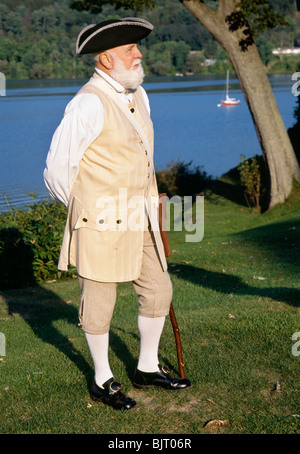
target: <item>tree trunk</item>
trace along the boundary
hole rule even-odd
[[[243,51],[240,42],[245,39],[244,29],[239,28],[231,32],[226,18],[234,11],[239,0],[220,0],[217,11],[198,0],[183,0],[184,5],[210,32],[223,47],[236,73],[242,91],[251,113],[261,147],[269,177],[270,190],[268,208],[284,202],[291,192],[293,179],[300,181],[300,168],[280,113],[264,67],[255,44],[250,45]]]

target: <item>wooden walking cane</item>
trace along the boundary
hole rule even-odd
[[[172,302],[171,301],[170,309],[169,313],[174,333],[176,345],[177,353],[178,365],[181,378],[185,378],[184,364],[183,361],[182,349],[180,333],[177,322]],[[160,200],[159,203],[159,226],[162,240],[164,248],[165,255],[167,258],[170,257],[171,253],[167,232],[165,228],[166,211],[166,207],[165,198],[161,199],[162,196],[166,196],[166,194],[164,193],[159,195]]]

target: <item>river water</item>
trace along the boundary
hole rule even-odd
[[[240,161],[241,154],[251,157],[261,152],[252,119],[237,80],[232,75],[230,81],[230,95],[241,100],[239,106],[223,108],[218,106],[225,93],[225,83],[224,76],[212,76],[161,78],[147,78],[143,85],[149,96],[152,118],[155,130],[155,161],[156,169],[161,169],[174,159],[186,162],[192,161],[192,166],[202,166],[209,176],[218,177],[237,165]],[[49,197],[42,178],[46,157],[53,133],[61,120],[66,105],[86,81],[82,80],[32,80],[28,81],[7,81],[6,96],[0,96],[0,212],[8,211],[8,202],[11,207],[22,207],[31,202],[30,192],[42,199]],[[291,74],[275,74],[270,77],[270,82],[286,127],[290,127],[295,123],[294,114],[296,99],[291,92],[292,85]]]

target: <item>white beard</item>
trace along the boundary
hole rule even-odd
[[[144,77],[144,71],[140,59],[135,60],[132,65],[132,66],[129,70],[125,69],[124,64],[120,59],[113,54],[114,65],[114,69],[112,69],[110,73],[111,77],[122,85],[126,89],[136,89],[142,84]],[[137,69],[133,69],[133,66],[138,64],[139,65]]]

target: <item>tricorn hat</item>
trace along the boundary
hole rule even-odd
[[[79,33],[76,44],[76,54],[82,54],[97,53],[112,48],[127,44],[135,43],[144,38],[153,30],[154,26],[146,20],[131,17],[115,20],[108,20],[97,24],[93,24],[86,27]]]

